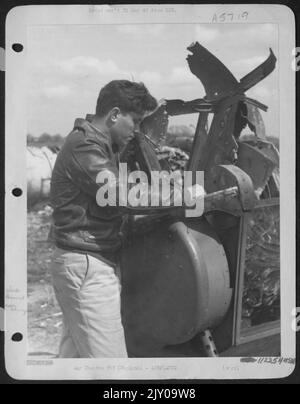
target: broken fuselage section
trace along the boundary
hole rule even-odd
[[[187,48],[192,53],[186,58],[191,71],[202,83],[206,93],[205,97],[190,101],[167,100],[141,124],[145,142],[137,143],[136,154],[139,164],[149,175],[159,167],[166,169],[161,153],[167,129],[165,116],[198,113],[198,121],[193,140],[190,144],[189,159],[182,168],[193,172],[204,171],[206,196],[204,201],[205,213],[201,218],[163,217],[154,226],[141,226],[142,231],[135,230],[123,252],[122,258],[123,276],[122,302],[123,306],[123,319],[129,356],[217,356],[216,350],[225,355],[229,348],[269,335],[278,335],[279,307],[279,156],[276,147],[266,139],[265,130],[260,110],[267,111],[267,106],[246,96],[246,91],[255,86],[275,69],[276,59],[272,51],[264,63],[238,81],[221,61],[197,42]],[[243,139],[241,133],[247,125],[253,134],[250,139]],[[260,354],[254,350],[249,349],[249,355]],[[213,117],[209,126],[207,121],[210,113]],[[272,344],[272,348],[279,351],[279,345]],[[207,342],[212,339],[216,342],[210,346]],[[151,221],[148,216],[146,223]]]

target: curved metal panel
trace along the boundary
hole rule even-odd
[[[210,326],[216,325],[223,317],[229,306],[231,294],[228,265],[223,248],[208,222],[203,219],[192,219],[185,222],[177,222],[170,225],[162,224],[154,232],[141,236],[125,249],[122,258],[122,315],[129,355],[138,356],[147,356],[167,345],[179,344],[190,340],[199,332]],[[214,260],[210,261],[213,254]]]

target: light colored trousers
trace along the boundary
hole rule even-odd
[[[59,352],[59,358],[97,358],[112,357],[119,358],[128,356],[126,348],[124,332],[121,320],[120,299],[120,281],[116,273],[116,269],[96,254],[69,251],[56,248],[54,252],[52,269],[53,285],[56,297],[63,313],[63,332]]]

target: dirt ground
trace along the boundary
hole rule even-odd
[[[49,234],[52,210],[47,202],[41,202],[29,210],[27,216],[27,245],[28,253],[27,257],[28,279],[28,355],[33,356],[54,357],[57,355],[62,326],[62,317],[61,312],[56,300],[52,286],[50,267],[53,248],[53,243],[49,238]]]

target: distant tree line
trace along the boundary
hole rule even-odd
[[[64,142],[64,137],[59,134],[51,135],[47,133],[44,133],[38,137],[34,136],[30,134],[27,135],[27,145],[30,146],[43,147],[41,146],[56,147],[61,148]],[[176,126],[171,126],[168,131],[167,140],[169,140],[170,145],[173,145],[171,140],[175,140],[179,137],[187,137],[192,139],[194,134],[194,128],[183,125],[178,125]],[[273,143],[279,151],[279,138],[272,136],[267,136],[267,140]],[[243,135],[244,140],[248,139],[253,138],[254,134]]]

